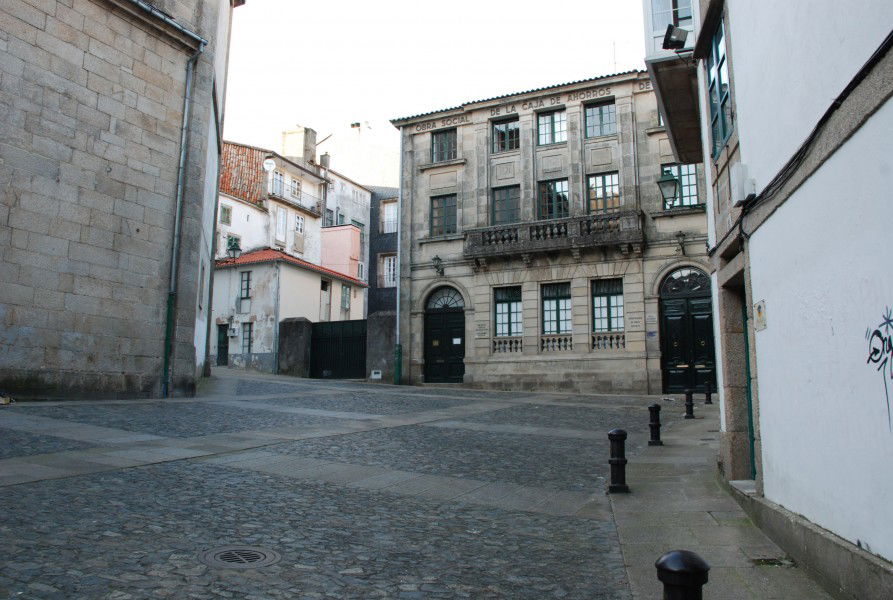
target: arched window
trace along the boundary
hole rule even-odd
[[[662,283],[660,289],[660,295],[662,298],[710,296],[710,279],[704,272],[696,268],[686,267],[674,271],[667,276]]]
[[[451,287],[444,286],[438,288],[430,295],[426,306],[427,310],[437,310],[456,309],[460,310],[464,308],[464,302],[462,297],[457,290]]]

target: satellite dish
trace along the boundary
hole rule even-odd
[[[269,172],[273,171],[276,165],[275,162],[272,158],[268,158],[264,160],[262,165],[264,170],[267,172]]]

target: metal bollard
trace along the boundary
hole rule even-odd
[[[708,582],[709,565],[699,556],[693,552],[685,550],[674,550],[663,555],[655,563],[658,578],[664,585],[663,600],[702,600],[702,586]]]
[[[627,433],[621,429],[613,429],[608,434],[610,442],[610,476],[611,478],[608,493],[630,493],[629,487],[626,485],[625,474],[625,469],[627,462],[625,455],[625,441],[627,437]]]
[[[709,405],[713,404],[712,399],[712,385],[710,382],[706,383],[705,400],[705,404]]]
[[[660,416],[661,406],[656,403],[648,407],[650,415],[650,420],[649,424],[650,430],[650,439],[648,443],[649,446],[657,446],[664,445],[660,438],[660,428],[661,430]]]
[[[695,419],[694,413],[693,392],[690,388],[685,390],[685,419]]]

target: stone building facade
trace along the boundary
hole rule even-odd
[[[206,358],[217,169],[232,8],[245,0],[159,0],[153,3],[126,0],[49,0],[42,2],[9,1],[0,6],[0,313],[0,388],[13,394],[42,395],[140,396],[192,393]]]
[[[600,392],[657,393],[713,384],[713,359],[709,288],[704,289],[706,225],[701,168],[674,163],[646,72],[633,71],[467,103],[462,106],[394,120],[402,139],[400,285],[399,314],[405,373],[410,382],[453,382],[509,389],[530,388]],[[666,168],[682,183],[680,195],[665,203],[656,183]]]

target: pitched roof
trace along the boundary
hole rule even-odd
[[[469,101],[457,106],[431,111],[409,116],[391,119],[391,123],[396,126],[400,122],[440,113],[463,109],[467,106],[480,103],[532,93],[544,91],[565,86],[592,82],[604,79],[626,75],[646,73],[645,71],[634,69],[632,70],[598,76],[590,78],[568,82],[517,92],[510,93],[477,100]]]
[[[216,268],[226,268],[280,261],[308,270],[320,273],[362,287],[369,287],[366,283],[358,279],[287,254],[282,251],[270,248],[264,248],[245,253],[235,259],[228,258],[216,260],[215,264]]]
[[[266,173],[263,169],[263,160],[268,157],[275,157],[320,180],[325,181],[323,177],[309,169],[271,150],[234,142],[224,141],[220,169],[220,191],[227,194],[259,206],[263,206],[263,200],[267,195],[267,184]]]

